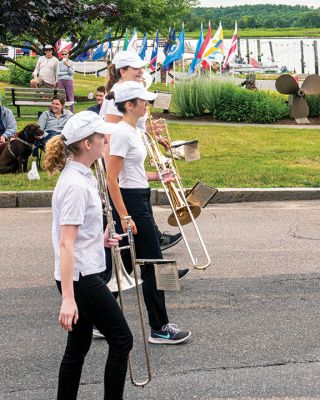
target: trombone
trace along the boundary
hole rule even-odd
[[[168,223],[173,226],[178,226],[185,243],[189,255],[194,268],[198,270],[204,270],[211,265],[211,260],[195,220],[201,214],[201,209],[198,205],[189,203],[186,198],[178,173],[171,146],[169,131],[165,122],[165,133],[169,143],[169,149],[171,158],[165,157],[161,151],[158,144],[157,137],[153,121],[149,107],[147,108],[148,116],[148,120],[151,132],[146,131],[142,133],[142,137],[148,152],[150,159],[150,163],[155,166],[168,199],[173,213],[168,218]],[[191,222],[192,223],[198,238],[205,257],[205,262],[203,265],[199,265],[195,256],[194,256],[186,236],[183,226]],[[165,184],[162,175],[166,171],[170,171],[176,181]]]
[[[122,311],[124,310],[122,291],[135,287],[141,328],[143,339],[146,364],[147,376],[145,380],[140,382],[136,381],[134,377],[130,354],[128,362],[130,378],[133,385],[139,387],[143,387],[149,383],[152,378],[150,360],[144,323],[142,310],[141,297],[139,291],[138,285],[142,283],[141,279],[139,279],[136,265],[137,263],[133,236],[130,224],[131,217],[127,216],[125,219],[127,226],[127,233],[119,234],[120,237],[127,237],[128,241],[128,245],[120,248],[119,246],[111,246],[112,266],[112,277],[107,285],[111,292],[119,292],[119,300]],[[115,222],[112,216],[112,209],[109,198],[105,174],[106,173],[102,159],[97,159],[94,164],[98,185],[99,192],[104,208],[104,213],[109,227],[110,237],[114,238],[116,234],[115,227]],[[129,248],[133,267],[134,279],[129,275],[125,269],[121,256],[121,251]]]

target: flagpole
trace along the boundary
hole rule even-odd
[[[175,60],[173,63],[174,76],[173,79],[173,83],[175,86],[175,77],[176,73],[175,68]]]

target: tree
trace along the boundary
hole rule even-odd
[[[69,55],[72,59],[80,54],[93,48],[102,43],[119,39],[124,36],[125,28],[133,29],[137,27],[140,31],[153,32],[157,29],[162,29],[167,31],[168,27],[178,20],[196,0],[157,0],[115,0],[108,3],[101,0],[1,0],[0,5],[0,15],[2,15],[0,22],[0,42],[15,47],[22,47],[32,50],[37,54],[42,54],[42,49],[45,44],[54,44],[62,37],[68,37],[76,44]],[[112,37],[106,38],[106,34],[111,31]],[[0,56],[0,62],[7,60]],[[26,47],[25,42],[29,42],[31,44]],[[10,58],[9,61],[19,64]]]

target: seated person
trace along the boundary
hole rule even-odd
[[[65,103],[65,99],[58,95],[53,96],[51,105],[49,110],[42,112],[38,120],[38,124],[40,128],[44,131],[44,144],[51,138],[56,135],[59,135],[64,127],[67,121],[73,114],[69,111],[64,108]]]
[[[106,90],[104,86],[99,86],[96,90],[95,96],[96,100],[96,105],[92,106],[88,108],[88,111],[92,111],[98,114],[99,115],[103,101],[104,101],[106,93]]]
[[[2,98],[0,95],[0,144],[5,142],[5,140],[9,139],[9,138],[14,136],[17,130],[17,125],[12,111],[2,105]]]
[[[50,45],[46,45],[44,48],[44,55],[39,58],[36,65],[35,69],[33,73],[33,78],[30,82],[31,87],[35,88],[42,87],[48,88],[52,88],[56,87],[57,74],[57,70],[59,62],[57,58],[53,56],[54,47]]]

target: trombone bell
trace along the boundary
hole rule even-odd
[[[176,215],[179,220],[181,226],[188,224],[193,221],[192,220],[188,209],[185,205],[181,207],[177,208],[174,213],[171,214],[168,218],[168,224],[172,226],[178,226],[178,223],[176,217]],[[201,208],[199,206],[195,205],[189,205],[190,210],[194,219],[195,219],[199,216],[201,212]]]

